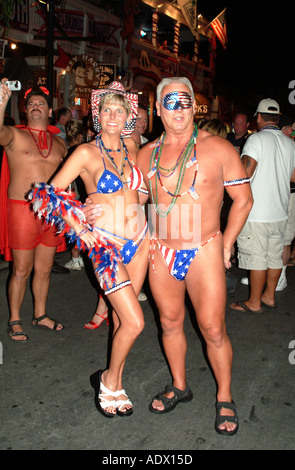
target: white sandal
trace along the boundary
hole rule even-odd
[[[116,415],[116,403],[115,399],[113,400],[108,400],[104,397],[109,396],[115,396],[115,392],[109,390],[102,382],[101,376],[104,370],[101,370],[96,373],[92,375],[90,379],[92,385],[98,394],[98,398],[97,403],[99,410],[104,416],[108,417],[112,417]],[[115,407],[115,412],[109,412],[104,410],[109,407]]]
[[[132,403],[128,397],[124,389],[123,389],[115,392],[115,398],[116,398],[121,395],[125,395],[127,398],[124,400],[117,400],[115,401],[115,405],[117,410],[117,414],[120,416],[130,416],[133,412]],[[123,410],[121,409],[126,405],[131,405],[131,408]]]

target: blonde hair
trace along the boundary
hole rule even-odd
[[[106,93],[102,98],[99,104],[99,112],[100,114],[102,108],[106,102],[110,102],[112,103],[121,105],[126,111],[128,117],[131,113],[131,107],[128,100],[122,95],[117,93]]]
[[[210,120],[200,120],[198,123],[198,127],[214,135],[217,135],[221,137],[226,138],[227,136],[227,128],[225,124],[221,121],[218,119],[212,119]]]
[[[80,134],[84,135],[84,130],[82,125],[79,121],[69,120],[65,125],[66,132],[67,136],[68,143],[69,145],[73,143],[77,138]]]

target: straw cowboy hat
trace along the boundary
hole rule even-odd
[[[119,94],[125,97],[128,101],[130,105],[131,111],[131,118],[130,115],[122,131],[121,135],[125,136],[130,134],[134,131],[136,122],[138,107],[138,96],[136,93],[132,93],[126,92],[124,86],[120,82],[114,81],[107,88],[95,90],[92,90],[91,103],[93,122],[94,129],[98,132],[102,129],[99,120],[99,105],[102,98],[104,95],[112,93]]]

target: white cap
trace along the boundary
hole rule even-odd
[[[268,98],[266,99],[264,99],[259,102],[256,112],[254,115],[255,117],[259,111],[259,113],[279,114],[280,114],[280,109],[279,105],[275,100]]]

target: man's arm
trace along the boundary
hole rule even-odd
[[[13,127],[9,126],[4,126],[4,119],[5,115],[6,107],[11,95],[11,92],[6,85],[7,79],[8,78],[4,78],[1,80],[0,87],[0,144],[4,147],[6,147],[13,140],[14,134]]]
[[[252,177],[257,166],[257,161],[249,156],[247,155],[243,155],[242,157],[242,161],[246,170],[247,174],[247,175],[250,179]]]
[[[231,265],[230,260],[232,247],[244,225],[246,221],[253,204],[253,198],[251,188],[249,183],[243,183],[245,184],[231,185],[227,186],[226,189],[233,202],[232,203],[228,216],[227,224],[223,235],[224,241],[224,263],[227,270]],[[224,180],[229,181],[243,179],[251,176],[251,172],[255,170],[257,162],[250,157],[244,158],[247,162],[247,169],[243,164],[240,158],[235,151],[231,153],[231,149],[227,148],[224,160]]]
[[[231,187],[227,188],[227,192],[233,201],[228,216],[227,224],[223,235],[224,241],[224,263],[226,268],[229,269],[231,265],[230,262],[231,253],[231,249],[243,227],[246,221],[253,204],[253,197],[249,182],[240,186]]]

